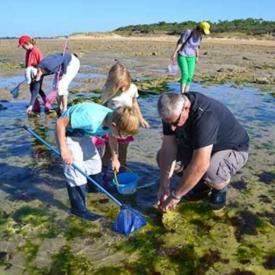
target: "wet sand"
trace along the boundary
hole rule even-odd
[[[251,83],[259,86],[259,88],[275,93],[275,75],[275,41],[266,40],[247,40],[208,38],[203,40],[199,62],[195,74],[194,80],[207,84],[227,83],[240,84],[244,84]],[[115,58],[125,64],[131,72],[133,79],[141,77],[147,77],[155,79],[166,78],[169,59],[176,43],[177,37],[170,36],[160,37],[128,37],[124,38],[116,35],[110,36],[99,35],[86,38],[76,36],[71,38],[68,47],[70,52],[74,52],[78,54],[82,65],[87,65],[86,70],[95,73],[102,73],[106,75]],[[0,51],[1,55],[0,64],[0,76],[4,76],[23,75],[23,70],[24,50],[17,48],[17,40],[0,40]],[[57,52],[62,52],[64,43],[64,39],[57,39],[45,40],[43,39],[36,42],[45,55]],[[85,79],[85,85],[81,88],[88,89],[101,88],[105,79]],[[7,87],[0,87],[0,99],[9,99],[10,96]],[[28,94],[22,93],[21,98],[28,96]],[[85,66],[80,69],[85,72]]]

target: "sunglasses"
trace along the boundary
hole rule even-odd
[[[181,112],[177,119],[173,122],[169,123],[171,126],[177,127],[181,118],[182,112]]]
[[[180,121],[183,111],[189,109],[189,107],[187,107],[186,108],[185,103],[182,108],[181,112],[178,117],[174,122],[172,122],[168,123],[172,126],[177,127]]]

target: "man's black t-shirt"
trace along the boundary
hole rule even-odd
[[[170,125],[163,122],[163,131],[164,135],[176,135],[177,143],[194,150],[200,148],[213,144],[212,154],[218,151],[230,149],[238,151],[248,151],[249,143],[249,138],[247,132],[240,124],[226,106],[216,100],[196,92],[189,92],[184,95],[191,101],[191,106],[188,120],[186,122],[182,127],[177,127],[175,131],[172,131]]]

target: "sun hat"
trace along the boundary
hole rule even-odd
[[[208,22],[204,21],[203,21],[199,23],[198,27],[202,30],[203,30],[204,34],[208,35],[209,33],[210,35],[210,24]]]
[[[30,66],[26,68],[25,71],[25,77],[27,84],[31,84],[32,80],[37,74],[37,68],[33,67],[34,66]]]
[[[31,40],[31,37],[27,35],[24,35],[19,38],[18,47],[22,46],[23,45]]]

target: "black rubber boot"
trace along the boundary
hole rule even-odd
[[[93,221],[94,221],[100,218],[100,216],[95,214],[88,211],[86,207],[86,199],[85,201],[86,193],[86,185],[77,186],[73,187],[67,185],[67,188],[69,197],[71,204],[71,214],[75,215],[86,220]]]

